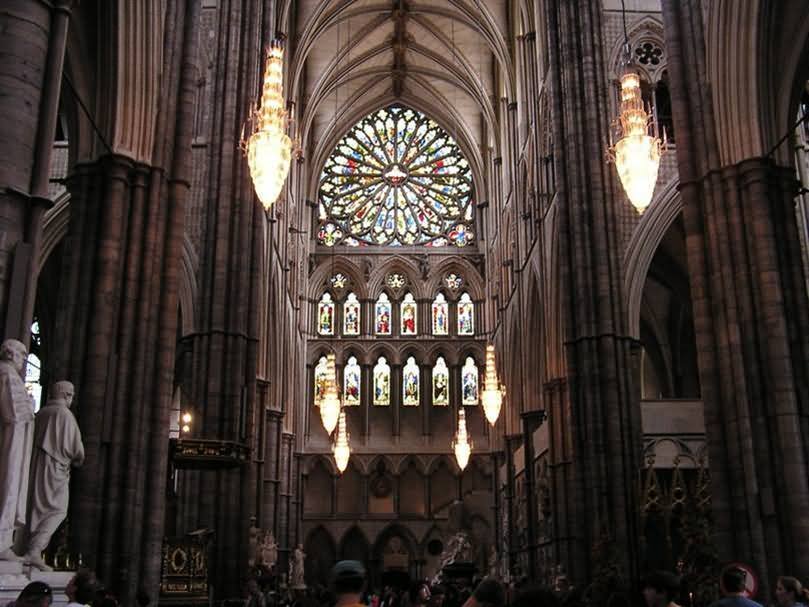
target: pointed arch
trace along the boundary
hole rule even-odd
[[[371,544],[362,529],[357,525],[353,525],[344,534],[340,541],[339,548],[339,558],[342,560],[356,560],[364,563],[367,569],[371,556]]]

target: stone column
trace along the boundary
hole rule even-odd
[[[632,580],[638,573],[638,516],[635,490],[641,445],[639,396],[634,388],[630,362],[631,345],[624,312],[619,222],[622,203],[614,167],[605,162],[608,127],[607,102],[610,90],[606,79],[601,1],[594,0],[573,2],[554,0],[547,4],[550,63],[549,81],[554,141],[559,142],[555,159],[557,182],[559,269],[565,362],[569,389],[567,396],[568,417],[549,415],[551,434],[568,446],[571,468],[559,487],[577,524],[571,530],[570,554],[565,565],[575,584],[587,583],[599,567],[617,563],[622,575]]]
[[[771,581],[784,570],[804,580],[809,574],[809,563],[804,552],[809,540],[809,414],[809,392],[805,381],[809,362],[809,312],[795,211],[796,180],[794,167],[778,166],[771,157],[754,157],[724,165],[718,143],[714,108],[706,73],[706,44],[700,2],[663,1],[681,192],[703,402],[712,481],[713,535],[721,559],[747,561],[758,573],[764,597],[769,593]]]
[[[50,160],[57,117],[69,18],[72,0],[58,0],[53,2],[25,0],[8,0],[0,14],[0,55],[5,58],[0,67],[0,85],[4,91],[0,103],[0,113],[4,118],[4,125],[0,133],[0,315],[4,337],[19,339],[28,346],[38,272],[43,213],[51,204],[48,194]]]

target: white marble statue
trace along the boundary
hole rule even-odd
[[[298,544],[290,560],[290,566],[289,579],[291,588],[305,588],[304,563],[306,555],[301,544]]]
[[[260,562],[268,568],[272,567],[277,563],[278,553],[278,545],[271,530],[264,534],[259,550],[260,556]]]
[[[84,460],[84,450],[78,425],[70,408],[74,394],[73,384],[67,381],[59,381],[52,385],[48,401],[36,415],[31,466],[28,526],[30,539],[24,561],[41,570],[51,570],[42,560],[41,553],[47,546],[52,536],[67,515],[69,496],[69,484],[71,467],[81,466]]]
[[[12,550],[14,530],[25,526],[32,439],[33,435],[34,403],[32,398],[26,391],[23,374],[27,353],[25,345],[15,339],[7,339],[0,346],[0,455],[0,539],[0,560],[11,561],[22,561]]]
[[[248,566],[253,567],[260,561],[260,539],[262,535],[261,529],[256,526],[256,517],[251,517],[250,520],[251,524],[249,528],[248,537]]]

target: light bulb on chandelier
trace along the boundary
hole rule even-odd
[[[457,431],[453,440],[452,446],[459,468],[463,471],[467,465],[471,455],[472,447],[472,443],[469,437],[466,424],[465,411],[463,406],[460,406]]]
[[[250,134],[248,138],[244,139],[244,128],[240,145],[246,156],[256,194],[267,211],[274,204],[280,193],[289,170],[292,151],[292,141],[286,133],[288,119],[283,94],[283,67],[284,49],[279,43],[274,42],[267,53],[261,98],[258,105],[252,109],[245,126]]]
[[[486,350],[486,364],[483,389],[481,393],[481,399],[485,415],[490,424],[494,426],[500,415],[505,389],[500,383],[497,374],[495,359],[495,350],[493,344],[488,344]]]
[[[335,356],[332,352],[327,355],[325,385],[324,394],[319,404],[321,420],[325,429],[330,436],[337,425],[341,410],[341,403],[336,381],[336,373]]]
[[[339,415],[337,431],[333,447],[333,453],[337,468],[341,474],[346,470],[350,455],[349,437],[346,426],[346,413],[343,409]]]
[[[618,142],[610,147],[609,156],[616,166],[621,183],[631,203],[641,215],[651,202],[658,174],[661,157],[665,149],[666,140],[664,131],[662,141],[658,134],[657,123],[653,115],[644,105],[641,89],[640,76],[632,60],[631,49],[626,31],[626,15],[624,7],[623,13],[625,37],[623,66],[621,78],[620,114],[614,124]]]

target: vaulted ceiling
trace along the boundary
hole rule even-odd
[[[288,43],[290,51],[289,98],[296,100],[301,141],[315,168],[321,165],[341,135],[365,115],[389,103],[400,102],[425,112],[454,134],[472,163],[480,168],[481,147],[497,145],[499,139],[498,108],[501,99],[514,100],[513,68],[508,33],[509,14],[506,0],[341,0],[337,1],[301,0],[296,3]]]

